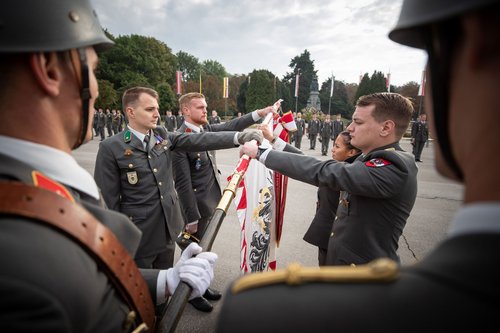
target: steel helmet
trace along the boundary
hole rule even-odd
[[[390,39],[398,43],[412,47],[424,49],[425,47],[421,32],[421,28],[428,25],[451,18],[465,12],[483,7],[500,2],[499,0],[404,0],[399,19],[396,25],[389,34]]]
[[[91,6],[89,0],[18,0],[16,1],[0,1],[0,53],[16,53],[46,51],[60,51],[91,46],[99,47],[114,44],[111,40],[106,36],[98,20],[97,15]]]

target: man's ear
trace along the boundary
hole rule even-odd
[[[385,137],[389,135],[394,132],[395,126],[395,125],[394,121],[390,120],[387,120],[382,123],[382,128],[380,134],[381,136]]]
[[[44,53],[34,53],[30,55],[30,60],[29,60],[31,69],[41,89],[46,93],[52,96],[57,96],[59,94],[62,83],[61,62],[56,52],[48,52]]]

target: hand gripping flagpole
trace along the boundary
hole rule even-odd
[[[230,177],[230,181],[224,190],[222,197],[211,218],[208,224],[204,235],[199,244],[203,251],[210,251],[212,247],[218,232],[233,199],[235,198],[237,189],[247,170],[251,159],[248,155],[244,154],[241,157],[233,173]],[[187,283],[181,281],[176,289],[169,302],[164,315],[157,326],[157,333],[170,333],[174,332],[190,296],[192,289]],[[267,124],[272,120],[273,114],[269,113],[262,123]],[[275,105],[281,101],[280,99]]]

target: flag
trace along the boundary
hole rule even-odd
[[[176,93],[177,95],[181,95],[182,93],[182,71],[176,71]]]
[[[278,172],[274,172],[275,204],[276,211],[275,224],[275,232],[276,246],[279,247],[282,233],[284,213],[286,201],[287,186],[288,182],[288,177]],[[273,122],[273,135],[279,137],[286,142],[289,142],[290,133],[297,131],[297,127],[291,111],[289,111],[280,117],[276,116]]]
[[[388,73],[386,79],[386,84],[387,92],[390,92],[390,75],[392,74]]]
[[[278,223],[278,217],[283,215],[284,209],[283,191],[286,191],[286,182],[276,183],[277,173],[267,168],[261,163],[252,159],[235,195],[234,201],[240,226],[240,270],[242,274],[276,269],[276,249],[279,243],[278,232],[281,236],[281,227]],[[294,128],[287,115],[287,121],[282,121],[279,116],[272,121],[263,123],[273,128],[280,124],[284,134],[279,136],[286,138],[286,128]],[[270,143],[266,139],[260,146],[264,148],[270,147]],[[274,104],[276,110],[280,107],[281,99]],[[275,185],[279,185],[278,191]],[[278,203],[283,204],[278,207]]]
[[[199,92],[201,95],[202,91],[202,81],[201,72],[200,70],[199,77]]]
[[[299,74],[296,74],[295,83],[295,92],[294,97],[298,97],[299,93]]]
[[[334,85],[334,78],[333,74],[331,80],[331,84],[330,97],[334,96],[333,95]]]
[[[229,93],[228,90],[229,92],[228,81],[228,77],[224,77],[223,80],[223,98],[228,98]]]
[[[422,71],[421,85],[420,85],[418,93],[418,96],[423,96],[425,95],[425,91],[426,75],[425,71],[426,70]]]

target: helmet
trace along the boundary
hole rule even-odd
[[[99,22],[96,14],[90,4],[89,0],[20,0],[16,1],[0,1],[0,53],[14,53],[48,51],[60,51],[91,46],[99,47],[114,44],[111,40],[106,36]]]
[[[500,2],[499,0],[405,0],[402,7],[399,19],[395,27],[389,34],[390,39],[398,43],[412,47],[424,49],[425,47],[421,32],[421,28],[436,22],[442,21],[470,10],[477,9],[482,7]]]
[[[463,180],[463,173],[453,153],[452,144],[449,131],[449,97],[450,92],[449,79],[451,75],[450,65],[453,54],[453,45],[458,34],[450,30],[453,26],[444,24],[432,34],[441,46],[441,51],[438,57],[431,37],[429,26],[440,22],[444,23],[463,13],[499,3],[500,0],[405,0],[396,26],[389,34],[390,39],[401,44],[426,50],[428,54],[428,66],[430,73],[432,92],[432,101],[434,113],[434,122],[437,132],[438,144],[444,159],[458,180]]]

